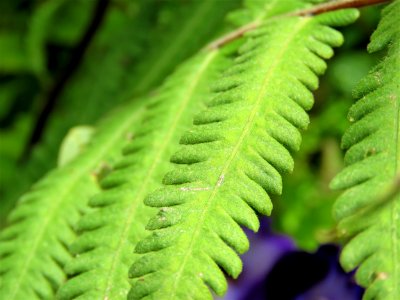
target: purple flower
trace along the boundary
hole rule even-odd
[[[224,299],[229,300],[358,300],[362,298],[363,289],[356,285],[353,280],[353,274],[346,274],[340,266],[338,262],[339,248],[335,245],[323,245],[314,253],[297,250],[292,240],[285,236],[272,233],[269,228],[268,222],[263,219],[259,234],[248,232],[251,245],[250,251],[243,256],[244,269],[238,280],[231,281],[228,292]]]

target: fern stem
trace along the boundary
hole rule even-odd
[[[289,16],[299,16],[316,15],[331,11],[342,9],[351,8],[358,8],[373,5],[379,4],[390,1],[392,0],[339,0],[341,1],[336,1],[325,3],[323,3],[307,9],[296,11],[292,13],[286,14]]]
[[[245,25],[241,27],[236,30],[231,32],[216,40],[207,45],[205,49],[208,50],[213,50],[219,48],[224,45],[238,38],[242,37],[245,33],[254,29],[260,26],[262,22],[259,20],[252,22]]]
[[[399,203],[396,199],[396,196],[399,196],[400,180],[399,181],[400,167],[400,105],[399,101],[393,101],[396,107],[395,122],[394,120],[395,128],[395,157],[394,162],[396,175],[395,173],[394,184],[390,190],[389,197],[392,196],[393,200],[391,204],[391,239],[392,261],[394,262],[393,267],[394,288],[393,295],[400,295],[400,289],[398,284],[400,280],[399,266],[395,264],[399,257],[399,251],[398,242],[399,232],[400,228],[398,228],[399,220]]]
[[[279,15],[278,15],[270,19],[272,19],[293,16],[303,16],[318,15],[326,12],[349,8],[359,8],[361,7],[379,4],[391,1],[392,0],[337,0],[339,1],[330,2],[317,5],[313,7]],[[258,20],[247,24],[235,30],[212,42],[205,47],[205,50],[211,50],[219,48],[226,44],[243,36],[247,32],[255,29],[262,24],[262,20]]]

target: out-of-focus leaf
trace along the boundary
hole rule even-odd
[[[25,114],[18,117],[11,128],[3,129],[0,130],[0,229],[4,224],[6,215],[13,206],[14,202],[15,190],[10,188],[12,186],[19,186],[26,179],[20,174],[21,169],[17,161],[23,149],[25,140],[29,133],[32,120],[32,116],[28,114]],[[16,177],[19,180],[16,182]]]
[[[53,18],[54,26],[50,26],[46,28],[48,41],[51,43],[59,45],[64,45],[70,47],[76,45],[89,21],[93,7],[96,3],[96,1],[77,0],[71,1],[61,0],[57,0],[62,6],[54,12]]]
[[[6,81],[0,82],[0,122],[4,119],[7,114],[9,114],[13,103],[12,103],[16,96],[18,92],[19,86],[18,81],[14,80],[12,81]]]
[[[77,126],[70,129],[67,135],[62,142],[61,145],[58,157],[58,166],[60,167],[65,165],[71,161],[81,153],[88,144],[94,132],[94,127],[90,126]]]
[[[44,76],[46,73],[46,40],[49,28],[56,27],[51,25],[54,23],[53,17],[55,13],[67,0],[49,0],[39,4],[30,20],[26,41],[27,54],[30,66],[32,71],[39,76]]]
[[[347,51],[331,63],[329,74],[327,79],[332,86],[334,86],[338,93],[342,93],[347,95],[351,92],[362,77],[365,76],[372,67],[376,62],[376,58],[374,56],[370,55],[363,51]]]
[[[11,74],[29,71],[29,64],[25,53],[22,36],[16,32],[9,31],[1,32],[0,30],[0,47],[1,51],[0,58],[0,74]]]

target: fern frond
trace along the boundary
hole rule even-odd
[[[359,267],[356,276],[357,281],[367,288],[364,299],[371,299],[394,300],[400,299],[400,193],[394,194],[389,193],[400,174],[400,16],[400,1],[396,0],[383,10],[383,17],[371,39],[368,49],[372,52],[387,48],[388,52],[383,61],[365,78],[361,81],[355,92],[357,102],[350,108],[349,119],[353,123],[343,136],[342,145],[347,151],[345,157],[346,168],[335,178],[331,184],[333,188],[347,189],[337,200],[333,211],[339,223],[339,232],[350,240],[343,249],[341,261],[345,269],[350,270]]]
[[[143,117],[143,123],[132,142],[125,147],[124,155],[116,165],[114,171],[106,177],[102,184],[104,191],[89,202],[95,211],[84,216],[79,224],[78,229],[81,233],[76,242],[71,245],[72,252],[77,256],[66,266],[66,271],[71,277],[61,289],[58,294],[59,299],[125,299],[129,291],[128,270],[135,257],[132,251],[137,241],[145,236],[145,225],[149,218],[157,213],[153,209],[144,205],[143,200],[148,193],[161,185],[162,176],[170,164],[168,159],[178,145],[179,137],[190,125],[194,114],[205,106],[201,102],[208,92],[208,82],[216,77],[216,71],[225,60],[215,51],[210,53],[202,53],[186,63],[174,73],[158,92],[158,96],[148,107],[148,111]]]
[[[87,149],[83,154],[63,167],[50,173],[21,198],[19,204],[11,214],[8,220],[8,226],[0,233],[0,294],[2,298],[10,300],[31,299],[52,299],[57,289],[66,278],[63,267],[71,257],[68,251],[68,246],[75,237],[75,226],[87,203],[87,198],[98,191],[97,179],[101,174],[102,165],[110,164],[121,150],[126,141],[126,135],[131,132],[136,125],[143,110],[138,103],[126,107],[102,123],[98,129]]]
[[[333,55],[332,46],[339,46],[343,40],[341,34],[329,26],[350,24],[359,15],[355,9],[313,17],[296,17],[271,20],[250,34],[248,42],[241,48],[240,55],[213,86],[213,97],[208,101],[206,110],[194,117],[194,126],[181,137],[179,150],[172,156],[173,169],[163,179],[164,187],[150,194],[145,200],[145,204],[154,207],[160,207],[159,214],[148,222],[147,228],[153,231],[151,235],[138,243],[136,252],[143,255],[132,265],[129,275],[135,279],[128,299],[212,299],[208,286],[220,296],[225,292],[227,285],[222,269],[231,276],[238,277],[242,267],[239,255],[248,249],[248,241],[240,226],[245,226],[256,231],[260,225],[256,213],[269,214],[273,208],[268,195],[281,193],[282,188],[281,175],[294,169],[291,153],[299,148],[301,140],[300,130],[308,126],[307,110],[313,105],[312,91],[318,87],[318,76],[326,70],[325,60]]]

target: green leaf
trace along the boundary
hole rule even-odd
[[[87,198],[98,191],[96,168],[106,163],[112,163],[126,141],[126,137],[136,126],[143,109],[135,103],[126,107],[102,123],[93,137],[92,142],[84,153],[62,168],[53,171],[40,181],[26,194],[21,198],[18,205],[8,218],[8,226],[0,233],[0,294],[6,299],[12,300],[27,299],[52,299],[60,284],[65,281],[64,265],[71,257],[67,248],[75,237],[75,225],[81,214],[86,209]]]
[[[60,299],[125,299],[130,287],[128,280],[128,270],[135,257],[132,250],[137,241],[146,235],[145,226],[148,219],[155,214],[155,210],[143,204],[143,199],[148,193],[161,185],[162,176],[170,165],[168,159],[173,151],[177,148],[180,134],[191,125],[193,114],[199,111],[205,105],[201,102],[208,92],[208,83],[216,77],[217,70],[224,61],[218,52],[201,53],[182,66],[168,79],[148,106],[148,111],[143,117],[143,122],[133,139],[124,150],[124,155],[116,164],[113,172],[104,179],[101,184],[104,191],[89,201],[94,211],[84,216],[80,222],[78,228],[81,236],[72,244],[71,249],[75,257],[67,266],[66,270],[70,278],[57,294]]]
[[[47,35],[55,14],[64,4],[67,0],[54,0],[50,1],[45,1],[38,6],[31,18],[26,39],[26,50],[31,70],[38,76],[45,76],[47,71],[46,50],[45,48]]]
[[[0,32],[0,43],[1,55],[2,57],[0,61],[0,73],[5,74],[21,73],[29,71],[29,63],[27,58],[25,54],[25,50],[23,46],[22,39],[21,35],[16,32],[11,31],[7,32]]]
[[[318,76],[326,70],[325,60],[333,55],[332,46],[340,46],[343,41],[342,35],[329,26],[347,25],[358,17],[356,9],[326,14],[316,17],[296,17],[271,20],[248,35],[249,41],[240,49],[240,55],[213,85],[213,95],[207,103],[207,109],[195,116],[193,126],[181,137],[179,150],[171,156],[172,168],[163,179],[164,187],[150,194],[145,200],[146,205],[160,208],[159,214],[148,222],[147,228],[152,230],[152,234],[138,243],[135,251],[142,255],[132,266],[129,275],[135,279],[128,299],[212,299],[208,286],[219,296],[226,292],[227,284],[222,269],[235,279],[243,269],[238,255],[248,250],[248,241],[240,226],[245,226],[255,231],[259,228],[257,213],[270,214],[272,206],[268,195],[282,193],[281,174],[289,172],[294,168],[291,153],[298,150],[301,140],[300,130],[308,126],[307,110],[313,105],[312,91],[318,87]]]
[[[58,159],[58,166],[63,166],[70,162],[82,152],[89,143],[91,139],[95,129],[91,126],[78,126],[71,128],[67,135],[64,139],[61,145],[59,154]]]
[[[343,250],[341,261],[346,271],[358,268],[355,279],[367,289],[363,299],[400,300],[400,196],[398,179],[400,172],[400,42],[400,1],[396,0],[383,10],[383,17],[372,37],[368,48],[371,52],[387,49],[387,55],[359,85],[355,92],[357,102],[350,108],[349,119],[353,123],[343,136],[342,145],[347,151],[345,157],[346,168],[333,180],[331,187],[338,189],[346,189],[336,202],[334,212],[339,224],[339,232],[347,238],[347,243]]]

